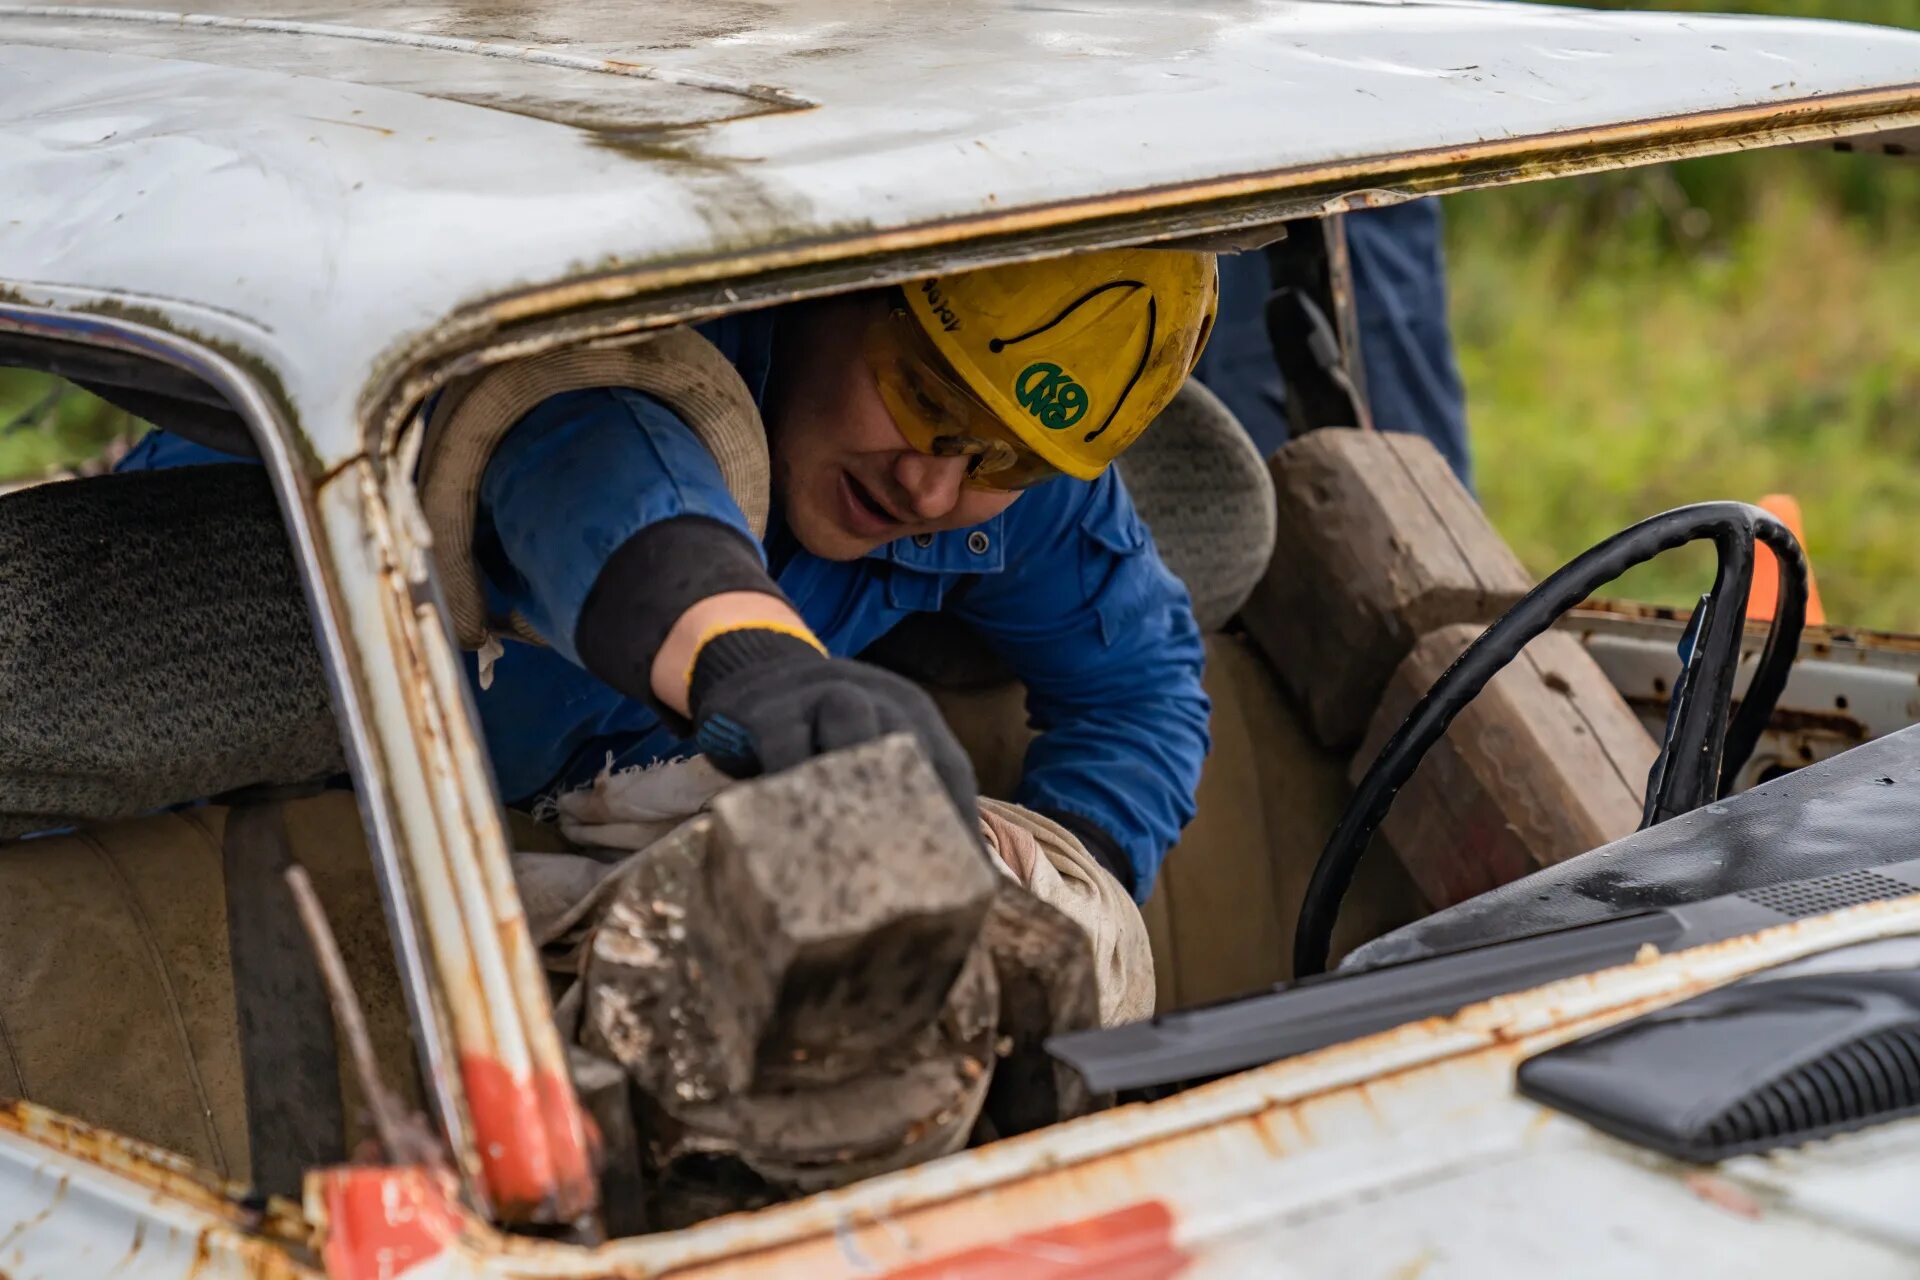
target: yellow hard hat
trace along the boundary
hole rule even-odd
[[[1030,450],[1046,466],[1081,479],[1092,479],[1129,446],[1166,405],[1196,364],[1211,328],[1219,295],[1214,255],[1186,250],[1130,248],[1089,252],[1058,259],[990,268],[916,281],[903,286],[907,311],[967,392],[1016,438],[1018,454]]]

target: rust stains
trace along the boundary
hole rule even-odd
[[[293,1204],[273,1197],[261,1202],[241,1188],[205,1174],[177,1156],[92,1127],[27,1102],[17,1101],[0,1106],[0,1130],[142,1187],[152,1207],[196,1212],[216,1220],[197,1233],[191,1276],[220,1261],[237,1259],[247,1275],[267,1280],[321,1280],[306,1260],[312,1230]],[[33,1214],[15,1221],[0,1243],[13,1241],[57,1217],[74,1175],[62,1175],[47,1203]],[[147,1246],[147,1223],[136,1218],[129,1247],[119,1265],[133,1264]]]
[[[1801,641],[1802,652],[1817,657],[1832,657],[1836,644],[1893,653],[1920,654],[1920,635],[1890,632],[1829,624],[1808,624],[1803,631]],[[1600,615],[1631,619],[1684,622],[1691,618],[1691,609],[1626,600],[1594,598],[1579,606],[1570,617],[1575,626],[1582,615]],[[1748,637],[1763,639],[1770,629],[1770,621],[1748,619],[1745,624]]]
[[[671,1250],[654,1251],[646,1240],[606,1247],[595,1261],[674,1276],[872,1273],[897,1277],[1135,1274],[1118,1255],[1083,1270],[1084,1256],[1068,1251],[1063,1271],[1024,1271],[979,1239],[1036,1241],[1139,1210],[1127,1195],[1175,1189],[1166,1202],[1178,1220],[1181,1180],[1228,1158],[1286,1158],[1336,1141],[1356,1124],[1370,1131],[1431,1110],[1437,1097],[1457,1098],[1470,1081],[1509,1094],[1514,1064],[1534,1053],[1800,956],[1883,936],[1920,932],[1920,895],[1860,906],[1668,956],[1651,952],[1626,965],[1516,993],[1215,1082],[1156,1104],[1126,1108],[1000,1144],[840,1193],[830,1204],[818,1200],[717,1222],[682,1235]],[[1743,1212],[1743,1202],[1722,1198],[1729,1212]]]
[[[1184,1271],[1191,1259],[1173,1242],[1175,1215],[1162,1201],[1152,1200],[1104,1214],[1029,1233],[886,1272],[881,1280],[1095,1280],[1122,1275],[1129,1280],[1168,1280]]]
[[[121,1269],[137,1260],[145,1243],[147,1222],[141,1221],[135,1224],[128,1250],[115,1269]]]
[[[1683,1181],[1688,1189],[1701,1199],[1737,1216],[1751,1220],[1758,1220],[1763,1216],[1761,1203],[1751,1192],[1710,1171],[1701,1170],[1688,1173]]]
[[[0,1131],[15,1134],[36,1144],[137,1182],[149,1191],[151,1202],[181,1205],[221,1219],[241,1231],[283,1243],[305,1247],[311,1231],[295,1205],[278,1197],[260,1201],[243,1188],[205,1173],[176,1155],[89,1125],[26,1101],[16,1101],[0,1105]],[[53,1213],[65,1189],[65,1181],[44,1212]]]
[[[583,302],[602,301],[699,276],[750,274],[789,263],[1020,232],[1069,223],[1115,235],[1117,220],[1214,203],[1223,212],[1234,202],[1294,194],[1297,212],[1338,211],[1358,188],[1372,193],[1372,202],[1651,163],[1760,145],[1829,139],[1882,122],[1920,114],[1920,83],[1900,87],[1752,105],[1678,118],[1645,119],[1591,129],[1486,141],[1472,146],[1367,158],[1061,202],[1055,205],[874,234],[866,244],[789,242],[763,254],[752,271],[736,260],[620,272],[534,289],[492,304],[490,320],[500,323]]]
[[[54,1192],[46,1204],[36,1212],[16,1222],[4,1235],[0,1235],[0,1249],[12,1246],[18,1238],[49,1220],[65,1196],[69,1185],[67,1177],[62,1176],[58,1181]]]
[[[369,470],[363,466],[352,472],[361,491],[360,510],[379,562],[380,615],[399,676],[398,686],[428,785],[432,817],[446,835],[440,846],[411,855],[419,871],[433,871],[415,885],[458,1060],[436,1066],[436,1083],[459,1165],[496,1216],[507,1221],[568,1222],[590,1213],[597,1199],[584,1118],[574,1097],[517,897],[501,893],[484,866],[459,867],[462,856],[489,857],[488,835],[457,770],[457,757],[476,754],[463,716],[449,713],[441,695],[442,683],[459,679],[448,663],[438,667],[422,633],[437,622],[429,604],[415,599],[403,537]],[[478,880],[485,905],[468,901],[459,882],[464,871]]]
[[[759,302],[785,301],[899,281],[938,270],[955,270],[1121,243],[1145,243],[1334,213],[1357,203],[1370,206],[1432,194],[1648,164],[1748,148],[1822,141],[1920,119],[1920,82],[1896,87],[1772,102],[1683,117],[1646,119],[1584,130],[1496,139],[1462,147],[1377,156],[1094,196],[895,228],[821,226],[771,207],[730,251],[694,259],[622,261],[464,307],[406,348],[393,352],[363,398],[362,418],[386,436],[423,392],[445,379],[426,367],[472,355],[514,327],[646,300],[646,305],[602,322],[600,334],[685,321]],[[535,333],[523,355],[563,340]]]
[[[1860,719],[1841,711],[1819,711],[1777,707],[1766,726],[1769,732],[1787,736],[1791,747],[1800,739],[1841,740],[1852,744],[1868,741],[1869,729]],[[1636,711],[1664,713],[1669,704],[1669,697],[1626,694],[1625,699]],[[1733,706],[1736,710],[1740,701],[1734,700]]]

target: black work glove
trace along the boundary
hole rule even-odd
[[[689,704],[697,745],[718,768],[735,778],[782,770],[825,752],[862,743],[900,730],[913,734],[971,832],[977,823],[977,787],[971,764],[929,696],[915,684],[889,671],[859,661],[829,658],[803,639],[775,630],[753,627],[727,632],[706,642],[696,655],[689,687]]]

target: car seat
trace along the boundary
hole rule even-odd
[[[305,1167],[345,1157],[358,1133],[359,1089],[336,1054],[329,1003],[282,875],[290,864],[306,866],[338,937],[390,1084],[417,1098],[405,1003],[353,795],[327,786],[343,769],[340,744],[298,577],[266,473],[237,465],[99,477],[35,487],[0,498],[0,831],[0,893],[0,1095],[34,1101],[181,1154],[218,1174],[271,1192],[296,1193]],[[200,795],[221,799],[167,811]]]

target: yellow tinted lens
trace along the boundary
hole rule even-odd
[[[867,335],[866,356],[886,408],[911,449],[934,456],[967,456],[975,459],[966,481],[974,487],[1001,490],[1024,488],[1059,473],[1027,448],[1017,435],[944,369],[944,362],[911,315],[896,308]]]

